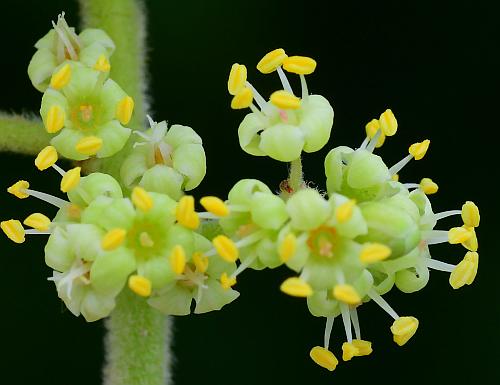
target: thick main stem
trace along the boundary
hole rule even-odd
[[[120,295],[115,309],[106,323],[108,331],[106,339],[106,362],[104,370],[104,385],[166,385],[169,381],[169,364],[170,360],[169,347],[170,334],[167,318],[148,305],[145,300],[125,289]],[[111,59],[111,77],[134,99],[135,105],[133,117],[129,125],[131,129],[142,129],[145,122],[146,104],[145,89],[146,85],[145,72],[145,19],[141,0],[80,0],[84,27],[100,28],[106,31],[115,43],[116,49]],[[131,148],[131,140],[121,151],[111,158],[101,160],[90,167],[110,174],[120,180],[119,171],[124,158]]]
[[[0,113],[0,151],[10,151],[30,155],[35,155],[43,148],[49,144],[50,140],[50,136],[46,131],[41,120],[37,118],[29,118],[18,115]]]

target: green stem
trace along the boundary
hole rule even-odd
[[[303,175],[301,159],[299,156],[299,158],[295,160],[290,163],[289,177],[288,179],[289,187],[293,190],[291,191],[295,192],[302,188],[303,180]]]
[[[41,120],[36,118],[31,118],[3,113],[0,113],[0,151],[8,151],[30,155],[35,155],[43,148],[49,144],[51,137],[46,131]]]
[[[166,385],[169,381],[169,364],[170,360],[169,343],[170,335],[167,318],[148,305],[145,300],[125,289],[119,296],[116,307],[107,322],[106,352],[107,356],[104,371],[105,385]],[[142,129],[145,122],[146,101],[145,92],[146,85],[145,74],[145,19],[141,0],[80,0],[84,27],[92,27],[104,29],[115,42],[116,49],[111,59],[111,76],[135,101],[134,115],[129,125],[132,129]],[[128,144],[115,156],[89,164],[88,168],[105,172],[120,180],[119,171],[124,158],[131,149],[132,142],[130,139]]]
[[[116,45],[116,49],[111,58],[111,70],[110,77],[118,83],[134,100],[134,113],[131,121],[128,126],[133,129],[143,129],[147,107],[146,96],[145,53],[146,27],[142,1],[138,0],[80,0],[81,11],[84,27],[99,28],[107,32]],[[90,169],[98,169],[119,179],[120,167],[131,148],[133,142],[129,139],[129,142],[119,153],[112,157],[94,161],[100,163],[89,165]]]
[[[145,299],[140,297],[128,290],[124,290],[117,299],[117,305],[111,316],[106,323],[108,331],[106,338],[107,357],[104,372],[104,385],[166,385],[169,380],[169,371],[168,362],[170,361],[168,340],[170,340],[169,321],[166,317],[148,305]]]

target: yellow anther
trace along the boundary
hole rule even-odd
[[[391,249],[387,246],[383,244],[377,243],[371,243],[363,246],[361,251],[360,258],[361,262],[368,264],[375,263],[387,259],[391,254]]]
[[[149,211],[153,207],[154,203],[152,197],[141,187],[137,186],[132,190],[131,199],[132,201],[135,206],[142,211],[145,212]]]
[[[478,250],[478,242],[474,227],[469,227],[467,228],[471,233],[471,237],[461,244],[465,247],[465,248],[469,250],[474,252]]]
[[[129,288],[135,293],[140,296],[144,297],[148,297],[151,295],[152,287],[151,281],[145,277],[137,275],[133,275],[129,277],[128,284]]]
[[[390,329],[393,334],[393,338],[396,343],[400,346],[404,345],[415,333],[419,325],[419,321],[414,317],[404,316],[406,317],[401,317],[394,321],[394,322]]]
[[[380,128],[380,123],[378,119],[372,119],[371,121],[367,123],[365,127],[366,133],[369,138],[373,138],[379,130]],[[382,131],[381,133],[378,140],[377,141],[376,147],[378,148],[382,146],[384,144],[386,136]]]
[[[286,53],[283,49],[279,48],[272,51],[268,53],[261,59],[257,65],[257,69],[262,73],[267,74],[272,72],[276,70],[280,66],[281,66],[283,62],[287,57]]]
[[[470,239],[471,238],[473,234],[470,228],[462,226],[463,227],[457,227],[451,228],[448,232],[448,240],[450,244],[454,244],[463,243]]]
[[[29,197],[29,194],[26,193],[25,190],[29,189],[29,182],[22,180],[20,180],[14,184],[7,189],[7,191],[11,194],[16,196],[17,198],[22,199]]]
[[[65,113],[63,109],[58,105],[52,105],[49,109],[46,116],[45,123],[46,131],[49,133],[55,133],[59,131],[64,127],[65,119]]]
[[[282,64],[284,69],[289,72],[301,75],[307,75],[313,73],[315,69],[317,64],[315,60],[309,57],[301,56],[292,56],[284,59]]]
[[[235,95],[239,93],[245,86],[247,78],[247,70],[246,66],[241,64],[236,63],[232,65],[230,73],[228,80],[228,85],[227,83],[228,90],[231,95]]]
[[[281,291],[291,296],[298,297],[308,297],[314,293],[310,285],[302,279],[298,277],[290,277],[283,282],[280,287]]]
[[[72,203],[67,206],[67,213],[70,219],[80,219],[81,215],[81,208],[77,205]]]
[[[336,218],[339,223],[344,223],[350,220],[353,214],[354,209],[356,205],[356,200],[352,199],[351,199],[347,201],[338,206],[335,211]]]
[[[199,224],[199,218],[198,214],[194,211],[194,198],[191,196],[183,196],[179,201],[177,205],[176,212],[176,218],[179,223],[187,228],[194,229],[198,228]]]
[[[80,181],[81,167],[76,167],[66,172],[64,176],[62,177],[60,185],[60,188],[62,192],[66,193],[72,190],[77,187]]]
[[[51,221],[48,217],[40,213],[34,213],[30,215],[23,221],[25,225],[40,231],[46,231],[50,228]]]
[[[398,124],[396,119],[391,109],[387,109],[386,111],[381,114],[379,119],[380,127],[382,131],[383,134],[387,136],[393,136],[397,132]]]
[[[480,222],[480,215],[478,207],[471,201],[466,201],[466,202],[462,207],[462,214],[461,214],[464,224],[469,227],[478,227]]]
[[[333,294],[336,299],[347,304],[352,305],[356,305],[360,303],[362,299],[357,292],[354,287],[348,284],[337,284],[333,289]]]
[[[227,205],[220,199],[214,196],[207,196],[200,199],[200,204],[209,212],[217,216],[222,217],[229,215],[230,211]]]
[[[357,347],[352,343],[346,342],[344,342],[342,346],[342,352],[343,350],[342,358],[344,361],[348,361],[352,359],[353,357],[358,355],[359,351]]]
[[[217,252],[225,261],[230,262],[235,262],[239,256],[239,252],[237,247],[235,243],[231,239],[224,235],[217,235],[212,241],[213,244]]]
[[[423,158],[425,155],[428,149],[430,144],[430,140],[426,138],[426,140],[412,144],[409,148],[409,153],[413,156],[415,160],[419,160]]]
[[[102,72],[109,72],[111,67],[108,58],[103,54],[101,54],[97,60],[94,66],[94,70],[95,69]]]
[[[237,282],[235,277],[229,277],[226,272],[223,272],[220,277],[220,282],[223,289],[227,290],[236,284],[236,282]]]
[[[64,87],[70,81],[72,70],[71,72],[71,67],[68,63],[62,67],[55,73],[53,74],[50,82],[50,86],[55,89],[58,90]]]
[[[196,271],[200,273],[204,273],[207,271],[209,263],[209,258],[206,256],[201,252],[194,252],[192,258],[193,258],[193,262],[196,268]]]
[[[41,150],[37,156],[34,163],[37,168],[41,171],[42,171],[50,167],[55,164],[58,159],[58,155],[56,149],[52,146],[47,146]]]
[[[141,232],[139,235],[139,242],[141,246],[146,248],[150,248],[154,246],[154,241],[149,234],[150,233],[145,232]]]
[[[126,230],[121,228],[115,228],[106,233],[106,234],[101,241],[101,245],[102,249],[108,251],[113,250],[117,248],[122,245],[125,239],[126,235]]]
[[[270,102],[277,107],[281,109],[296,109],[300,108],[301,104],[301,100],[297,97],[289,92],[282,90],[280,90],[273,93],[270,98]]]
[[[338,364],[338,361],[334,354],[324,347],[316,346],[311,349],[310,354],[311,359],[317,364],[322,367],[330,371],[334,370]]]
[[[16,243],[23,243],[25,240],[25,231],[20,221],[12,219],[7,221],[3,221],[0,223],[0,227],[10,240]]]
[[[179,275],[183,273],[186,265],[186,255],[184,249],[181,245],[176,245],[172,250],[169,259],[172,270],[175,274]]]
[[[84,155],[86,155],[91,156],[96,154],[101,148],[103,143],[102,139],[96,136],[88,136],[79,140],[75,147],[78,152]]]
[[[253,93],[251,89],[247,87],[244,87],[234,96],[231,102],[231,108],[234,109],[241,109],[248,108],[252,104],[253,98]]]
[[[392,175],[391,179],[394,181],[397,181],[395,182],[399,181],[399,174],[396,174]]]
[[[363,340],[355,339],[352,341],[352,345],[358,349],[357,357],[358,356],[365,356],[370,355],[373,351],[371,342]]]
[[[116,117],[120,122],[120,123],[124,125],[128,124],[131,118],[134,108],[134,101],[130,96],[126,96],[117,104],[116,111]]]
[[[288,233],[283,239],[283,240],[279,246],[279,250],[278,250],[281,261],[285,263],[291,259],[289,258],[292,258],[296,251],[297,245],[297,241],[296,236],[292,233]]]
[[[433,194],[437,192],[439,188],[437,184],[429,178],[423,178],[420,182],[420,189],[425,193],[423,194],[429,195]]]
[[[466,284],[469,285],[473,282],[477,273],[478,265],[478,253],[469,251],[465,256],[463,260],[459,263],[451,273],[449,280],[450,285],[455,289],[460,288]]]

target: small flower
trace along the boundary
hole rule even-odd
[[[129,123],[133,109],[132,99],[111,79],[105,80],[98,71],[83,66],[75,62],[69,62],[61,66],[53,76],[53,79],[63,73],[63,80],[58,80],[57,89],[50,87],[46,90],[42,98],[40,113],[45,126],[49,133],[58,133],[50,142],[60,154],[68,158],[76,160],[83,160],[94,155],[101,158],[113,155],[123,147],[130,135],[131,130],[124,126]]]
[[[279,90],[271,95],[268,103],[246,79],[247,71],[244,65],[234,64],[229,75],[228,90],[233,97],[231,105],[232,109],[250,108],[252,112],[246,115],[239,127],[238,134],[241,147],[247,153],[258,156],[268,156],[279,161],[288,162],[299,158],[302,151],[309,152],[314,152],[319,150],[328,142],[333,123],[333,109],[325,98],[319,95],[309,95],[305,75],[311,74],[316,66],[316,62],[311,58],[299,56],[288,57],[282,49],[277,49],[265,55],[256,67],[259,71],[266,74],[277,71],[283,86],[283,90]],[[300,76],[302,92],[300,98],[295,96],[283,69]],[[253,104],[254,99],[258,107]]]
[[[201,138],[189,126],[173,125],[168,129],[166,121],[156,123],[148,116],[151,128],[144,132],[133,131],[139,137],[139,141],[135,143],[133,150],[123,163],[121,169],[121,176],[126,186],[131,186],[137,183],[149,191],[165,193],[175,199],[179,199],[185,191],[192,190],[200,184],[206,174],[206,160]]]
[[[72,27],[69,27],[64,18],[64,12],[58,16],[57,23],[53,23],[53,28],[42,38],[35,44],[36,52],[29,63],[28,70],[28,74],[35,88],[42,92],[48,88],[51,78],[55,70],[62,64],[68,60],[77,61],[88,67],[93,68],[107,74],[110,70],[110,66],[109,59],[115,48],[114,43],[105,32],[99,29],[86,29],[77,35]]]

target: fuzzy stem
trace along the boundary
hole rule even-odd
[[[289,178],[288,177],[289,182],[289,186],[292,190],[294,192],[298,191],[301,187],[303,183],[303,175],[301,159],[299,156],[299,158],[295,160],[290,163]]]
[[[51,136],[46,131],[41,120],[36,118],[29,118],[18,115],[2,113],[0,111],[0,151],[9,151],[29,155],[35,155],[43,148],[49,144]]]
[[[131,129],[142,130],[146,121],[145,117],[147,109],[146,92],[147,83],[145,74],[146,20],[142,0],[80,0],[83,28],[100,28],[107,32],[116,45],[116,49],[111,58],[111,70],[110,77],[118,83],[134,100],[134,113],[131,121],[128,125]],[[88,170],[100,170],[120,179],[119,173],[121,164],[132,148],[132,140],[129,141],[122,150],[112,157],[89,162]]]
[[[104,385],[165,385],[170,381],[168,361],[170,361],[169,345],[170,335],[170,320],[148,305],[145,299],[138,296],[126,289],[118,296],[117,305],[111,316],[106,322],[108,332],[106,338],[106,348],[107,352],[106,363],[104,370]]]

